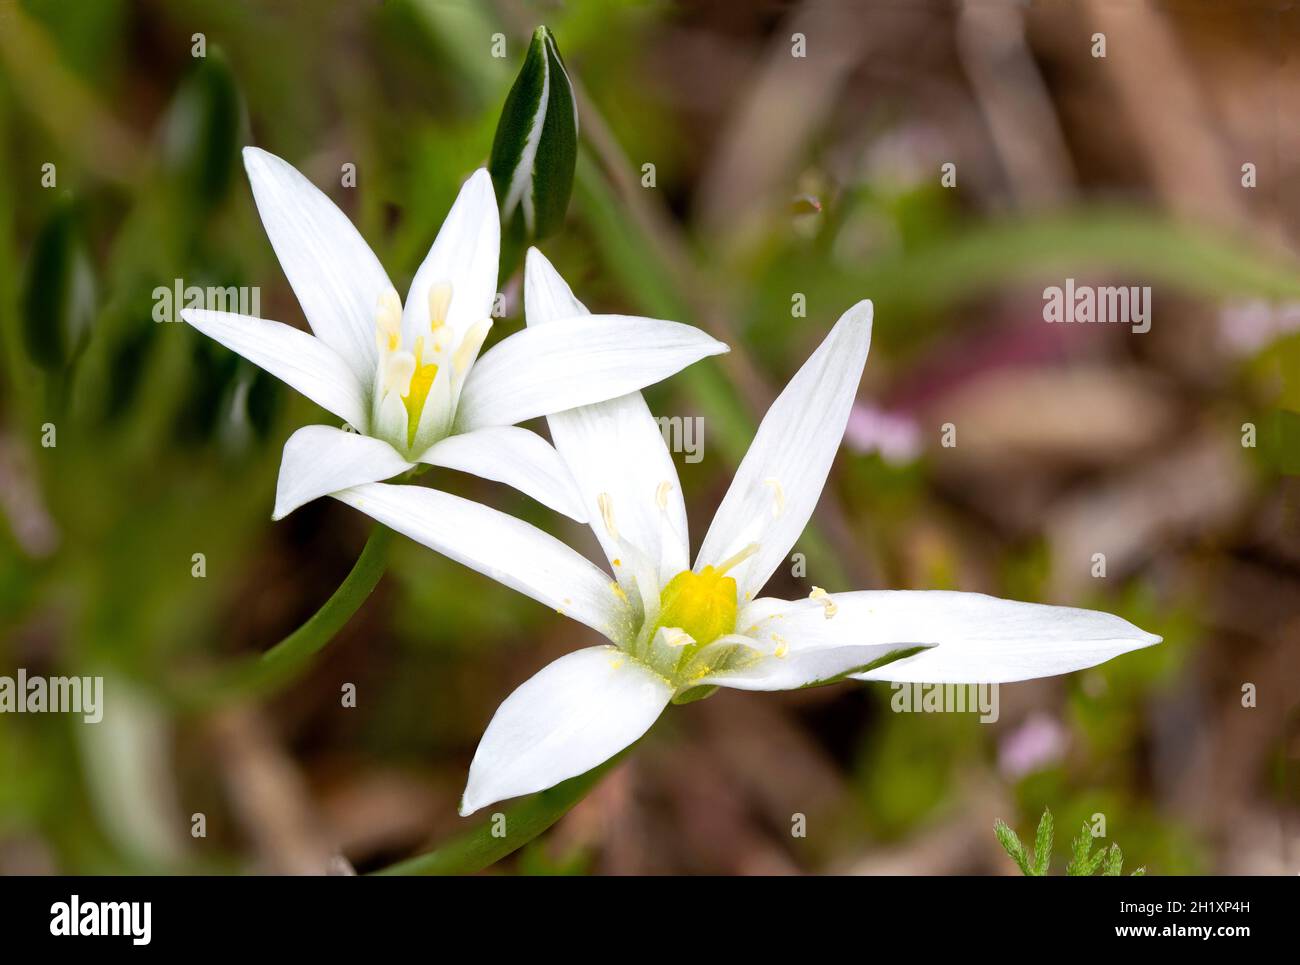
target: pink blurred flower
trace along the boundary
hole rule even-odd
[[[1231,304],[1224,307],[1218,318],[1219,336],[1221,343],[1239,357],[1254,355],[1280,337],[1300,330],[1300,303],[1293,302],[1275,305],[1259,300]]]
[[[998,767],[1006,778],[1014,779],[1044,768],[1058,761],[1064,753],[1067,741],[1067,733],[1060,723],[1053,717],[1040,712],[1031,715],[1001,741],[998,751]]]
[[[912,462],[919,456],[921,449],[920,430],[915,420],[909,415],[892,412],[873,406],[856,403],[851,410],[845,432],[845,441],[853,451],[865,454],[878,452],[886,462],[896,465]]]

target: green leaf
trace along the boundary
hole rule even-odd
[[[1000,819],[995,822],[995,833],[999,842],[1006,852],[1016,863],[1024,875],[1029,876],[1033,873],[1028,864],[1022,843],[1014,831]]]
[[[1112,844],[1109,850],[1105,852],[1106,858],[1103,874],[1105,876],[1119,876],[1122,871],[1123,856],[1121,850],[1117,844]]]
[[[502,275],[514,269],[525,247],[554,233],[562,226],[572,191],[577,155],[578,121],[573,87],[553,37],[545,25],[536,28],[522,68],[506,99],[497,128],[488,165],[502,216]]]
[[[1106,858],[1109,850],[1103,847],[1099,849],[1091,855],[1082,873],[1090,877],[1098,872]]]
[[[1079,835],[1071,843],[1072,856],[1066,871],[1067,876],[1086,876],[1092,874],[1090,855],[1092,847],[1092,836],[1088,826],[1085,822]]]
[[[95,313],[95,287],[93,270],[83,242],[80,212],[73,202],[65,200],[59,204],[34,241],[26,275],[22,299],[22,314],[24,343],[31,359],[51,374],[66,371],[85,345]]]
[[[201,214],[222,200],[233,182],[238,168],[243,115],[242,101],[233,71],[220,51],[213,50],[201,59],[179,86],[168,108],[160,129],[161,153],[164,169],[177,190],[178,200],[192,211]]]
[[[471,874],[488,867],[533,840],[548,829],[576,804],[612,769],[628,755],[628,748],[591,770],[524,799],[493,814],[488,820],[440,845],[432,851],[379,870],[375,874],[393,876],[426,875],[458,875]],[[505,816],[499,826],[495,819],[497,813]]]
[[[1036,833],[1035,848],[1035,861],[1034,874],[1038,876],[1045,876],[1049,869],[1054,835],[1052,814],[1049,809],[1045,809]]]

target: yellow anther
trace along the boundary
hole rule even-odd
[[[607,493],[600,493],[597,497],[598,508],[607,531],[611,539],[618,540],[618,531],[614,519],[611,496]]]
[[[618,598],[625,603],[629,601],[626,593],[616,581],[611,581],[610,585],[611,589]]]
[[[445,324],[448,310],[452,295],[452,287],[450,283],[444,281],[430,287],[428,295],[428,303],[430,323],[430,331],[435,331]]]
[[[814,586],[809,595],[809,599],[819,602],[824,608],[824,615],[826,619],[830,619],[835,616],[838,611],[838,605],[830,598],[828,593],[822,588]]]
[[[764,483],[772,488],[774,501],[773,514],[774,518],[781,516],[785,509],[785,497],[784,490],[779,480],[774,477],[769,477],[764,479]]]
[[[788,653],[788,642],[778,634],[772,633],[771,638],[777,645],[774,651],[773,655],[778,658],[785,658]]]
[[[656,490],[656,502],[661,510],[666,510],[667,506],[668,498],[674,486],[669,481],[665,480],[660,482]]]

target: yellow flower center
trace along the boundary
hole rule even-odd
[[[407,441],[408,447],[413,446],[425,403],[439,369],[437,363],[420,361],[423,357],[423,336],[416,340],[414,352],[416,366],[410,380],[408,391],[401,397],[408,414]]]
[[[683,571],[674,576],[662,590],[659,615],[656,628],[678,628],[694,639],[696,647],[701,647],[721,637],[734,632],[737,618],[737,588],[735,580],[711,566],[705,566],[701,572]]]

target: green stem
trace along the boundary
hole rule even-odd
[[[534,839],[547,830],[584,797],[629,751],[624,751],[593,769],[550,788],[504,810],[504,825],[498,820],[491,820],[444,843],[432,851],[387,867],[373,873],[387,876],[424,875],[431,876],[471,874],[488,867]],[[503,830],[501,837],[493,834]]]
[[[238,697],[262,696],[296,677],[347,623],[371,594],[385,571],[392,530],[376,524],[351,571],[327,601],[299,628],[262,654],[221,673],[216,680],[182,697],[183,701],[203,709]]]

